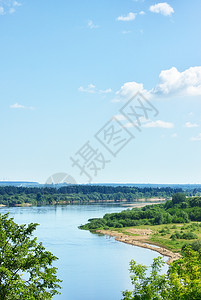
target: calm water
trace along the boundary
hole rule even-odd
[[[102,217],[105,213],[118,212],[126,208],[119,205],[75,205],[73,206],[56,206],[13,208],[1,208],[0,213],[10,212],[10,216],[14,217],[15,221],[20,224],[34,222],[39,223],[36,233],[38,240],[43,242],[44,246],[60,259],[56,263],[59,278],[63,280],[62,285],[61,295],[53,297],[56,300],[116,300],[121,299],[121,291],[131,288],[128,269],[130,260],[134,259],[139,263],[150,265],[153,258],[159,256],[159,254],[150,250],[129,245],[115,241],[114,238],[102,236],[78,229],[78,225],[86,223],[89,218],[96,217]]]

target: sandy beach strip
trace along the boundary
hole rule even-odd
[[[164,198],[158,199],[160,198],[152,198],[146,199],[142,198],[144,199],[139,199],[135,202],[131,203],[124,203],[120,206],[125,206],[131,208],[140,208],[148,205],[152,205],[164,203],[166,202],[166,199]]]
[[[149,244],[148,238],[151,233],[151,230],[146,229],[140,230],[142,229],[135,229],[131,228],[132,232],[140,235],[136,236],[131,236],[116,231],[108,230],[96,230],[96,233],[98,233],[110,236],[115,238],[115,240],[125,243],[144,248],[160,253],[161,255],[169,257],[167,264],[169,264],[175,260],[179,259],[182,256],[178,253],[175,253],[163,247],[158,246],[156,247],[155,245]]]

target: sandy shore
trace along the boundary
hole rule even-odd
[[[21,204],[16,204],[13,206],[18,207],[29,207],[33,205],[30,203],[23,203]]]
[[[121,205],[122,207],[135,208],[140,208],[148,205],[161,204],[158,202],[137,202],[135,203],[131,203],[133,204],[126,203]]]
[[[127,231],[133,234],[138,234],[135,236],[130,236],[126,234],[120,233],[116,231],[106,230],[98,230],[95,232],[110,236],[115,237],[115,240],[129,244],[140,247],[146,248],[159,253],[164,256],[170,257],[169,258],[166,264],[169,264],[175,260],[179,259],[182,256],[178,253],[175,253],[163,247],[156,246],[149,243],[148,239],[151,234],[153,233],[152,230],[148,229],[141,229],[129,228],[131,229],[127,229]]]

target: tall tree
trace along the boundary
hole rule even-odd
[[[45,299],[51,299],[55,294],[59,294],[58,290],[60,287],[59,282],[62,282],[56,277],[57,268],[53,267],[52,264],[57,258],[50,252],[45,250],[45,248],[41,243],[37,243],[37,238],[32,236],[35,229],[38,224],[32,223],[28,225],[19,225],[14,222],[13,218],[9,218],[8,214],[0,215],[0,299],[24,300]]]
[[[186,201],[186,197],[185,194],[181,193],[176,193],[172,195],[172,201],[174,205],[177,204],[182,203],[180,202],[185,202]]]
[[[134,286],[134,291],[123,291],[123,300],[187,300],[191,299],[196,300],[201,300],[201,253],[193,251],[189,246],[184,249],[183,257],[176,261],[171,264],[167,273],[168,274],[161,274],[161,268],[164,263],[161,258],[162,257],[155,258],[151,267],[151,271],[148,277],[146,273],[148,268],[143,265],[138,265],[133,259],[130,263],[131,281]]]

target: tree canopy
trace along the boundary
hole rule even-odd
[[[8,214],[0,215],[0,299],[10,300],[8,299],[16,300],[51,299],[55,294],[59,294],[58,289],[60,288],[59,284],[60,280],[56,277],[57,268],[53,267],[52,264],[57,258],[50,252],[45,250],[45,248],[41,243],[37,243],[37,238],[32,236],[35,229],[38,224],[32,223],[28,225],[19,225],[14,222],[12,217],[10,219]]]
[[[124,291],[122,300],[187,300],[191,299],[196,300],[201,300],[201,253],[193,251],[189,246],[184,249],[183,257],[176,261],[171,264],[167,273],[168,274],[160,274],[161,268],[164,263],[161,257],[155,258],[151,266],[151,270],[150,275],[147,276],[146,272],[148,268],[146,266],[137,264],[133,259],[130,263],[131,282],[134,286],[134,291]]]
[[[164,187],[141,187],[143,188],[128,186],[119,186],[85,185],[70,185],[58,188],[52,187],[27,187],[5,186],[0,186],[0,204],[11,206],[24,204],[39,205],[45,205],[61,203],[61,204],[68,203],[68,204],[75,203],[84,203],[97,202],[112,201],[116,202],[124,200],[131,201],[135,201],[141,198],[151,198],[155,197],[160,198],[170,198],[173,194],[178,192],[182,192],[182,188]]]
[[[174,205],[177,204],[181,203],[186,201],[186,197],[185,194],[181,193],[175,193],[174,195],[173,193],[172,200],[172,201]]]
[[[191,221],[201,221],[201,197],[186,198],[184,194],[174,194],[172,198],[178,200],[177,203],[170,200],[165,203],[161,204],[156,204],[147,206],[140,208],[134,208],[121,211],[123,212],[106,214],[101,218],[93,218],[89,220],[88,219],[89,223],[80,226],[81,229],[93,230],[100,229],[118,228],[134,226],[147,225],[156,225],[176,223],[187,223]]]

